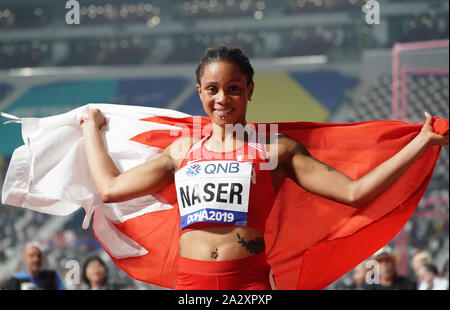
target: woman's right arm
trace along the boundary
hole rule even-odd
[[[99,192],[103,202],[119,202],[128,200],[157,192],[173,182],[176,169],[176,163],[170,155],[170,146],[163,151],[160,157],[121,173],[117,168],[108,153],[99,130],[106,122],[106,120],[98,109],[94,109],[88,111],[88,118],[81,125],[81,129],[84,137],[86,154],[90,173]]]

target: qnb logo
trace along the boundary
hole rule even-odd
[[[362,6],[362,10],[365,14],[365,20],[367,24],[371,25],[376,24],[380,24],[380,6],[378,2],[378,1],[373,0],[369,0]]]
[[[208,174],[217,174],[222,173],[226,174],[233,173],[239,173],[239,163],[233,162],[229,162],[227,163],[220,163],[214,164],[214,163],[206,165],[205,168],[205,173]]]
[[[76,24],[80,24],[80,6],[78,1],[74,0],[69,0],[68,2],[67,0],[65,7],[66,9],[70,9],[66,14],[65,19],[67,24],[69,25]]]
[[[186,173],[187,175],[192,177],[198,175],[200,172],[201,168],[199,164],[195,164],[191,166],[187,169]]]

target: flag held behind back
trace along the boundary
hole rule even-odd
[[[91,216],[94,215],[93,230],[96,237],[118,266],[134,278],[167,287],[173,287],[177,271],[179,215],[173,183],[158,193],[121,203],[103,204],[90,176],[84,152],[83,138],[79,129],[79,121],[89,108],[99,108],[108,119],[108,124],[102,133],[109,152],[120,171],[125,170],[157,157],[164,147],[179,137],[176,133],[188,128],[190,133],[201,131],[211,122],[208,118],[198,117],[201,121],[193,124],[193,117],[174,110],[106,104],[90,104],[63,114],[44,118],[22,118],[22,133],[25,144],[14,151],[3,187],[3,203],[57,215],[67,215],[82,207],[87,213],[82,227],[87,228]],[[368,205],[358,209],[322,198],[305,191],[291,180],[287,178],[281,187],[266,226],[265,236],[268,261],[274,272],[278,289],[323,289],[387,243],[397,234],[407,221],[422,197],[429,182],[441,148],[434,145],[426,151],[394,185]],[[422,126],[395,121],[371,121],[351,124],[336,124],[301,122],[278,123],[279,132],[290,136],[303,144],[314,157],[344,172],[353,178],[358,178],[395,154],[418,134]],[[434,118],[434,130],[441,134],[448,132],[448,121]]]

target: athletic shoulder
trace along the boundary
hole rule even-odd
[[[175,150],[179,150],[186,151],[183,153],[187,153],[188,149],[195,143],[199,141],[200,139],[189,136],[190,137],[181,137],[172,142],[166,149],[167,150],[171,151]]]
[[[266,136],[266,149],[268,152],[276,150],[278,152],[278,156],[285,157],[293,156],[298,153],[308,156],[310,155],[306,148],[299,142],[293,138],[285,134],[281,133],[276,133],[278,134],[273,134],[269,136]]]
[[[163,151],[163,155],[168,156],[173,162],[177,170],[179,168],[188,151],[192,145],[200,140],[200,139],[192,137],[188,136],[190,137],[181,137],[177,139],[173,142]]]

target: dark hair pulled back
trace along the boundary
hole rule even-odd
[[[249,59],[240,48],[226,45],[221,45],[215,48],[208,48],[202,56],[195,72],[198,84],[200,84],[200,79],[204,72],[204,68],[208,65],[212,63],[222,61],[226,61],[235,64],[239,66],[243,74],[247,75],[247,85],[251,84],[253,80],[254,71],[250,63]]]

